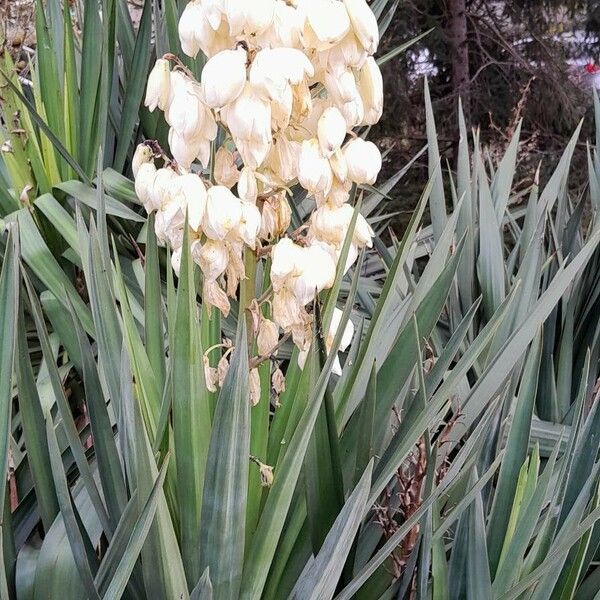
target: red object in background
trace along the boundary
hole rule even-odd
[[[591,63],[586,64],[585,69],[588,74],[595,74],[600,73],[600,66],[593,64],[595,63],[589,62]]]

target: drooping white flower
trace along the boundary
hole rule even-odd
[[[289,279],[294,277],[300,274],[300,265],[302,248],[294,243],[290,238],[284,237],[278,243],[273,246],[271,253],[272,264],[271,265],[271,280],[274,290],[277,291],[281,289]]]
[[[193,0],[186,5],[179,22],[178,31],[183,52],[194,59],[201,49],[206,56],[210,57],[222,50],[230,47],[229,27],[226,20],[222,18],[222,0]]]
[[[230,29],[230,34],[234,36],[259,34],[267,29],[273,22],[275,11],[275,0],[253,0],[249,2],[237,0],[224,0],[224,10]]]
[[[344,204],[338,207],[327,203],[315,210],[311,217],[310,228],[309,233],[318,240],[334,245],[337,249],[341,249],[349,228],[354,212],[354,208],[348,204]],[[373,232],[363,215],[358,214],[357,219],[352,238],[352,243],[359,248],[366,246],[371,247]]]
[[[383,81],[381,72],[374,58],[370,56],[358,73],[358,85],[360,94],[363,101],[364,109],[364,115],[363,124],[368,125],[375,125],[380,119],[383,112],[384,95],[383,94]]]
[[[201,136],[192,138],[188,138],[178,133],[175,129],[171,128],[168,135],[169,146],[172,154],[176,162],[188,171],[194,159],[198,158],[205,168],[207,166],[210,158],[210,140]]]
[[[302,249],[300,256],[300,275],[294,280],[294,294],[302,306],[306,305],[314,299],[316,295],[323,290],[331,287],[335,281],[336,269],[335,263],[329,252],[318,244],[314,244]]]
[[[202,71],[201,78],[202,93],[205,102],[210,108],[219,109],[235,100],[242,92],[246,82],[246,71],[247,53],[241,46],[234,50],[223,50],[208,60]]]
[[[318,141],[314,139],[303,141],[299,157],[298,166],[298,179],[301,185],[311,194],[321,194],[326,195],[331,188],[333,180],[333,173],[329,161],[321,155]]]
[[[274,17],[272,26],[263,31],[257,39],[257,45],[262,48],[270,47],[271,48],[279,47],[294,48],[301,49],[301,37],[304,27],[304,15],[294,6],[289,5],[285,0],[275,0],[275,6]]]
[[[248,247],[255,250],[256,242],[258,236],[261,224],[261,214],[255,204],[243,201],[241,204],[242,215],[237,230],[238,235]]]
[[[365,141],[360,138],[355,138],[346,145],[343,150],[344,155],[348,168],[348,175],[350,180],[358,184],[374,184],[381,169],[382,165],[382,158],[379,149],[371,142]]]
[[[368,54],[351,29],[342,40],[329,49],[320,53],[318,58],[323,69],[339,75],[345,70],[349,68],[360,69],[363,65],[368,56]]]
[[[329,107],[323,113],[318,122],[317,131],[320,148],[321,152],[325,157],[330,158],[334,153],[340,149],[346,135],[347,129],[346,121],[339,110],[335,107]]]
[[[343,0],[354,31],[357,37],[370,56],[376,53],[379,42],[379,30],[376,17],[371,9],[365,0]]]
[[[151,186],[148,192],[148,197],[146,209],[149,212],[160,209],[166,199],[167,190],[170,183],[174,178],[178,176],[172,168],[161,168],[156,171],[155,177],[153,178]]]
[[[242,208],[240,200],[227,188],[223,186],[212,186],[207,193],[207,204],[202,226],[203,231],[209,239],[218,240],[224,240],[231,231],[239,226],[242,216]]]
[[[189,225],[194,231],[198,231],[201,225],[206,210],[207,194],[204,184],[198,175],[192,173],[188,173],[183,175],[173,178],[168,185],[166,192],[169,202],[173,202],[180,206],[183,214],[187,211],[188,221]]]
[[[257,53],[250,69],[249,80],[256,90],[270,100],[282,101],[288,85],[297,85],[306,78],[314,75],[314,68],[306,55],[299,50],[292,48],[265,48]]]
[[[135,180],[135,192],[140,201],[144,206],[147,212],[149,213],[156,209],[152,204],[150,199],[157,171],[157,170],[154,164],[150,162],[143,162],[136,171]]]
[[[256,170],[263,163],[270,149],[272,136],[271,129],[271,107],[269,102],[261,98],[253,89],[251,85],[247,83],[242,93],[235,101],[224,108],[221,113],[222,120],[226,124],[230,131],[245,165]]]
[[[146,95],[144,104],[152,113],[157,107],[164,111],[167,107],[169,101],[171,81],[170,66],[169,62],[164,59],[158,59],[155,64],[148,78]]]
[[[171,76],[171,96],[169,105],[165,113],[165,119],[174,130],[183,137],[187,138],[198,137],[203,130],[208,111],[202,100],[198,84],[179,71],[174,71]]]
[[[314,2],[314,0],[303,0],[300,5],[300,9],[304,11],[306,16],[306,23],[304,31],[304,42],[306,47],[314,48],[318,50],[325,50],[341,40],[346,35],[350,28],[350,20],[346,9],[343,3],[337,0],[324,0],[320,2]]]
[[[258,186],[255,172],[248,167],[244,167],[241,171],[237,189],[240,199],[251,203],[255,203],[258,195]]]

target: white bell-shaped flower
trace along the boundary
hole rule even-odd
[[[241,201],[242,214],[240,222],[237,228],[237,232],[239,236],[247,246],[254,250],[256,246],[261,224],[261,215],[256,205],[250,202]]]
[[[354,208],[347,203],[340,206],[333,206],[327,203],[315,210],[311,217],[310,230],[310,234],[318,240],[334,245],[339,250],[342,246],[347,234],[354,212]],[[372,247],[372,242],[373,230],[362,215],[358,213],[351,243],[360,248],[365,246]]]
[[[210,137],[213,132],[216,136],[216,131],[212,124],[212,116],[203,102],[198,84],[178,70],[171,75],[171,99],[165,115],[165,119],[177,133],[186,138],[199,137]]]
[[[153,210],[159,210],[167,200],[167,192],[169,184],[174,178],[178,176],[172,168],[161,168],[157,170],[148,194],[148,199],[146,208],[147,212],[151,212]]]
[[[151,204],[151,195],[157,171],[155,165],[151,162],[144,162],[138,167],[135,177],[135,190],[136,194],[148,213],[149,213],[158,208]]]
[[[304,15],[294,6],[289,5],[285,0],[276,0],[275,5],[274,17],[272,26],[265,30],[257,39],[257,45],[262,48],[272,48],[281,47],[302,49],[301,38],[304,27]]]
[[[191,0],[186,6],[180,19],[178,27],[179,37],[183,52],[194,59],[200,50],[209,58],[221,50],[228,48],[231,44],[228,25],[222,14],[222,0]]]
[[[327,194],[331,188],[333,181],[333,173],[329,161],[321,155],[318,141],[314,139],[303,141],[299,157],[298,166],[298,179],[301,185],[311,194]]]
[[[314,48],[318,50],[325,50],[341,40],[349,32],[351,23],[346,9],[343,3],[338,0],[323,0],[319,2],[312,0],[303,0],[299,7],[306,14],[306,23],[304,31],[304,43],[307,48]]]
[[[226,270],[229,260],[229,253],[225,243],[217,240],[208,240],[198,249],[200,250],[196,253],[197,261],[205,277],[210,280],[217,280]]]
[[[266,97],[272,100],[280,99],[288,85],[297,85],[305,79],[314,76],[314,68],[307,56],[299,50],[292,48],[265,48],[257,53],[250,68],[249,79],[253,86]]]
[[[240,223],[242,216],[242,208],[240,200],[227,188],[223,186],[212,186],[207,193],[207,203],[202,228],[205,234],[209,239],[218,240],[224,240],[232,230],[236,229]]]
[[[241,172],[240,175],[237,192],[241,200],[252,203],[256,202],[258,194],[258,185],[256,175],[254,171],[248,167],[244,167]]]
[[[207,192],[203,182],[198,175],[192,173],[188,173],[172,179],[167,188],[167,194],[170,201],[179,205],[183,215],[187,211],[189,225],[194,231],[198,231],[200,227],[205,214],[207,198]]]
[[[368,125],[374,125],[379,121],[382,115],[383,111],[384,96],[382,75],[378,65],[373,57],[369,57],[358,73],[358,86],[364,107],[364,115],[363,124]]]
[[[162,59],[158,59],[155,64],[148,78],[146,95],[144,104],[152,113],[157,107],[161,110],[166,110],[169,102],[171,86],[171,77],[169,61]]]
[[[238,0],[224,0],[224,10],[230,29],[230,34],[234,36],[259,34],[267,29],[273,22],[275,11],[275,0],[252,0],[251,2]]]
[[[169,131],[168,140],[171,153],[176,162],[182,167],[188,171],[192,163],[201,151],[204,140],[201,137],[197,138],[189,139],[179,133],[172,127]]]
[[[337,107],[329,107],[324,112],[318,122],[317,131],[318,138],[321,152],[325,157],[330,158],[334,153],[340,149],[347,132],[347,127],[345,119]]]
[[[251,85],[247,83],[241,95],[232,103],[223,108],[220,116],[231,132],[237,148],[246,166],[256,169],[263,163],[270,149],[271,143],[271,107],[269,102],[261,98],[253,89]]]
[[[382,158],[379,149],[371,142],[365,141],[360,138],[357,138],[350,141],[343,149],[344,154],[348,168],[348,175],[350,180],[358,184],[374,184],[381,169],[382,165]]]
[[[336,269],[335,263],[329,252],[321,246],[317,244],[312,245],[302,249],[300,266],[301,272],[294,282],[294,293],[302,306],[306,305],[312,301],[318,293],[325,289],[329,289],[335,281]]]
[[[348,68],[360,69],[369,55],[365,50],[352,30],[350,30],[343,39],[328,50],[321,52],[319,56],[319,60],[322,68],[338,75]]]
[[[287,282],[301,273],[300,267],[302,248],[294,243],[290,238],[284,237],[273,246],[271,253],[271,282],[275,291],[280,290]]]
[[[241,46],[234,50],[223,50],[209,59],[202,70],[201,79],[202,92],[205,103],[211,108],[219,109],[235,100],[242,92],[246,82],[246,71],[247,53]]]
[[[357,37],[370,56],[376,53],[379,42],[379,30],[376,17],[371,9],[365,0],[344,0],[345,5],[354,31]]]

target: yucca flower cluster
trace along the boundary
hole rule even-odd
[[[169,146],[173,160],[166,158],[155,143],[145,142],[136,151],[133,167],[137,194],[148,212],[156,212],[155,226],[158,239],[171,247],[174,270],[179,268],[187,214],[191,255],[203,273],[203,300],[227,314],[240,282],[245,278],[244,252],[254,252],[255,259],[271,254],[272,321],[263,320],[259,337],[264,351],[277,343],[280,329],[291,336],[304,357],[310,343],[312,318],[308,309],[318,293],[333,286],[338,263],[354,210],[348,202],[353,186],[374,184],[383,163],[377,147],[354,134],[354,128],[375,124],[381,117],[383,105],[382,75],[373,56],[380,40],[376,18],[364,0],[194,0],[185,7],[179,26],[181,48],[193,59],[201,52],[207,57],[199,83],[175,56],[168,55],[158,60],[149,77],[145,104],[150,110],[161,109],[169,126]],[[317,204],[306,228],[289,235],[291,188],[299,184]],[[361,248],[372,246],[372,229],[359,214],[344,272],[354,263]],[[343,340],[353,337],[350,325]]]

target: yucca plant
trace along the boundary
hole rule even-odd
[[[178,278],[155,234],[156,216],[142,216],[132,182],[111,169],[90,183],[106,164],[100,151],[73,181],[57,180],[28,206],[13,205],[3,216],[0,316],[3,343],[0,352],[1,458],[7,467],[2,528],[2,596],[22,598],[518,598],[594,598],[598,591],[597,425],[599,240],[595,214],[600,198],[598,146],[589,155],[589,197],[572,199],[567,176],[578,132],[545,187],[534,174],[530,190],[513,190],[518,132],[498,165],[483,153],[475,133],[472,145],[459,115],[462,132],[456,171],[443,170],[437,149],[433,114],[426,90],[430,179],[406,232],[388,248],[379,236],[346,275],[340,267],[331,286],[312,302],[312,343],[301,370],[296,349],[288,338],[265,354],[258,352],[256,323],[270,316],[269,261],[261,260],[223,318],[203,300],[203,274],[193,261],[188,231],[184,236]],[[384,201],[404,170],[376,189],[366,184],[352,197],[353,216],[340,249],[340,265],[345,264],[361,212],[377,230],[389,221]],[[302,226],[313,207],[296,186],[290,231]],[[331,374],[349,319],[357,328],[339,376]],[[372,4],[384,27],[396,6]],[[221,369],[220,391],[210,391],[206,381]],[[337,333],[326,335],[337,306]],[[47,131],[43,119],[35,124],[37,140]],[[55,139],[52,147],[57,163],[65,157]],[[594,211],[590,220],[582,209],[589,200]],[[15,185],[8,193],[14,201],[23,190]],[[428,206],[432,225],[420,226]],[[448,215],[445,195],[452,198],[453,210]],[[260,387],[250,373],[257,369]]]

